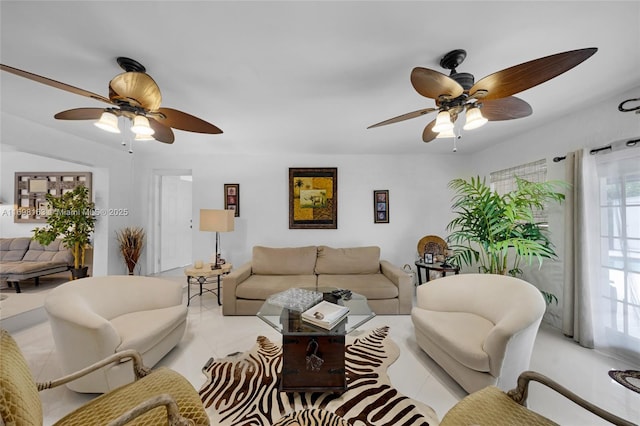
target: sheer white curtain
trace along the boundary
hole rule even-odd
[[[640,365],[640,148],[627,146],[623,143],[612,143],[612,150],[594,156],[583,150],[567,155],[567,180],[573,184],[573,192],[567,197],[565,253],[565,278],[563,331],[584,346],[597,348],[625,358]]]

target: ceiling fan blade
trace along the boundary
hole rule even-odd
[[[463,94],[464,90],[460,84],[448,76],[439,72],[430,69],[419,67],[415,67],[411,73],[411,83],[416,91],[423,96],[434,99],[442,97],[453,99]]]
[[[99,119],[105,110],[104,108],[77,108],[60,112],[55,114],[54,118],[64,120],[86,120]]]
[[[487,91],[486,95],[477,96],[482,99],[495,99],[507,97],[533,87],[549,80],[565,72],[578,65],[596,53],[597,48],[582,49],[564,52],[533,60],[494,73],[483,78],[473,85],[469,91],[471,97],[479,91]]]
[[[47,85],[52,87],[83,96],[95,99],[107,103],[112,104],[111,100],[105,97],[70,85],[25,71],[2,64],[0,64],[0,69],[7,72]]]
[[[409,119],[418,117],[438,110],[437,108],[426,108],[428,109],[423,109],[404,114],[372,125],[366,128],[368,129],[395,123]]]
[[[498,121],[522,118],[532,114],[532,109],[530,105],[522,99],[512,96],[509,97],[491,100],[482,100],[481,114],[490,121]]]
[[[149,120],[150,127],[154,130],[153,138],[160,142],[171,144],[174,142],[175,138],[174,134],[171,128],[151,117],[147,117]]]
[[[429,142],[433,140],[437,137],[439,133],[435,132],[432,131],[433,126],[434,127],[436,120],[432,120],[425,128],[422,135],[422,138],[424,142]]]
[[[161,108],[156,111],[164,115],[166,118],[157,118],[161,123],[172,128],[191,132],[211,134],[220,134],[224,132],[214,125],[194,116],[172,108]]]

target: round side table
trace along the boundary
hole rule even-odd
[[[221,305],[220,290],[221,276],[230,272],[233,264],[228,263],[224,264],[218,269],[212,269],[212,263],[203,264],[202,268],[197,268],[193,265],[185,267],[184,272],[187,277],[187,284],[188,295],[187,306],[189,306],[191,298],[198,296],[202,296],[204,290],[217,295],[218,305]],[[209,284],[212,278],[216,278],[217,284],[217,291],[203,286],[205,284]],[[199,292],[191,296],[190,289],[192,284],[198,284],[200,288]]]

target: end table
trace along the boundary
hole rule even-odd
[[[212,263],[204,264],[201,268],[196,268],[193,264],[184,268],[184,273],[187,277],[187,284],[188,295],[187,306],[189,306],[191,299],[196,296],[202,296],[204,290],[217,295],[218,305],[222,305],[220,297],[220,290],[221,276],[230,272],[233,264],[228,263],[221,265],[221,268],[217,269],[212,269]],[[209,280],[215,277],[217,280],[217,290],[210,289],[202,286],[205,284],[210,284]],[[192,297],[190,293],[190,288],[192,284],[199,284],[200,289],[199,293],[195,294]]]
[[[430,271],[442,272],[443,276],[446,276],[447,273],[452,272],[457,275],[459,272],[460,268],[452,265],[448,265],[444,266],[440,264],[428,264],[421,261],[416,261],[415,264],[417,268],[417,273],[418,277],[419,285],[423,285],[422,279],[422,275],[421,271],[423,268],[426,272],[426,282],[430,281]]]

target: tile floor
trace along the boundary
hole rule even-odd
[[[636,423],[640,423],[640,395],[625,388],[610,379],[606,372],[610,369],[638,369],[639,366],[632,366],[594,351],[582,348],[563,336],[556,330],[543,325],[538,335],[530,368],[547,375],[596,404]],[[203,297],[194,297],[189,308],[188,326],[182,342],[159,363],[185,375],[197,389],[206,381],[200,369],[210,357],[222,357],[232,352],[248,350],[254,343],[256,336],[262,335],[279,342],[280,335],[256,317],[223,317],[214,295],[206,293]],[[366,324],[367,329],[388,324],[392,338],[401,349],[401,356],[389,369],[390,379],[399,391],[432,407],[441,419],[448,409],[464,396],[465,392],[418,347],[415,341],[410,316],[378,316]],[[43,381],[61,376],[49,325],[44,322],[13,333],[31,367],[36,380]],[[529,407],[563,425],[602,425],[606,423],[537,384],[530,386]],[[92,395],[77,394],[63,387],[41,392],[46,417],[44,425],[50,425],[66,413],[90,399]],[[172,279],[182,279],[175,275]]]

